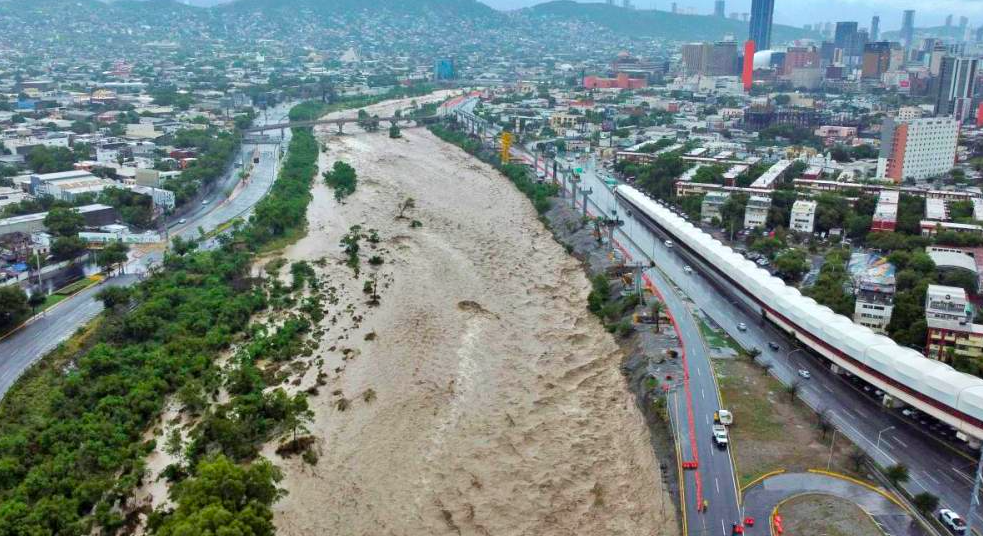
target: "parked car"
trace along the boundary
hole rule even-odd
[[[178,221],[179,224],[186,224],[187,222],[188,221],[184,218],[183,218]]]
[[[673,246],[673,242],[670,240],[666,240],[664,243],[665,247],[670,248],[674,247]]]
[[[806,379],[810,379],[811,377],[811,373],[807,370],[803,369],[799,369],[798,371],[798,375],[803,378]]]
[[[747,326],[745,323],[741,322],[742,323],[738,323],[737,328],[738,330],[743,332],[747,330]]]
[[[948,509],[941,509],[938,513],[938,517],[941,523],[947,527],[951,531],[956,534],[965,534],[966,525],[965,521],[957,514],[953,511]]]
[[[777,351],[781,349],[780,345],[774,341],[770,341],[769,343],[768,341],[768,345],[771,350]]]
[[[692,269],[689,265],[685,265],[683,269],[685,273],[690,274],[694,271]]]

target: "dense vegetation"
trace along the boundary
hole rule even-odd
[[[342,161],[335,161],[332,171],[327,171],[323,173],[324,180],[328,186],[334,189],[335,193],[335,199],[340,201],[355,192],[357,185],[357,174],[354,168]]]
[[[268,305],[270,294],[248,274],[253,255],[241,243],[255,250],[303,226],[319,149],[310,130],[295,131],[287,160],[269,196],[259,203],[248,225],[239,228],[214,251],[196,251],[190,246],[165,256],[164,268],[133,290],[108,291],[102,296],[109,312],[69,346],[62,347],[25,375],[0,403],[0,536],[28,534],[78,535],[90,533],[96,524],[111,534],[129,529],[118,508],[145,476],[143,458],[155,445],[144,441],[143,434],[158,417],[167,396],[178,393],[184,401],[211,397],[223,381],[212,359],[243,334],[251,316]],[[222,459],[204,460],[205,452],[220,452],[238,460],[249,460],[255,453],[255,443],[303,417],[307,409],[304,397],[287,397],[283,391],[263,392],[267,382],[250,366],[253,360],[270,358],[276,350],[304,333],[303,320],[297,320],[287,333],[253,333],[245,354],[239,354],[237,373],[228,381],[232,400],[208,413],[195,431],[187,456],[190,466],[172,469],[174,478],[190,472],[192,479],[175,489],[176,512],[155,515],[160,534],[207,534],[209,527],[222,526],[213,533],[268,534],[275,472],[262,465],[246,469],[230,468]],[[245,490],[227,484],[242,479],[251,481]]]

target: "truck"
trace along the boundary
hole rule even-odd
[[[720,424],[727,426],[733,424],[733,414],[727,410],[722,409],[714,413],[714,422]]]
[[[721,424],[717,424],[712,426],[713,437],[714,441],[718,448],[722,449],[726,449],[728,444],[728,436],[727,431],[725,426]]]

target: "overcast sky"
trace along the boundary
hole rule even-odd
[[[881,15],[881,30],[894,30],[900,28],[902,10],[907,9],[916,9],[916,26],[929,26],[942,25],[947,14],[954,14],[956,25],[960,15],[969,17],[971,26],[983,25],[983,0],[776,0],[775,15],[776,22],[798,26],[822,21],[851,20],[859,21],[862,26],[868,26],[872,15]],[[699,13],[710,13],[713,9],[713,0],[676,0],[680,9],[690,8]],[[537,0],[480,0],[487,4],[500,9],[509,9],[541,3]],[[672,0],[632,0],[636,7],[650,9],[654,6],[661,10],[669,10]],[[726,0],[726,12],[750,12],[750,0]]]

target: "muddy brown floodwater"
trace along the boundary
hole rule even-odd
[[[616,343],[585,307],[589,284],[580,265],[553,240],[526,199],[499,173],[422,129],[405,129],[401,140],[390,140],[384,131],[372,134],[319,135],[329,148],[319,161],[323,171],[339,158],[355,166],[359,176],[358,191],[340,205],[320,180],[309,210],[309,235],[283,253],[290,261],[329,259],[319,272],[339,295],[323,324],[328,331],[315,358],[324,357],[327,380],[312,401],[316,416],[310,430],[319,442],[320,461],[313,468],[298,459],[278,460],[269,445],[264,453],[284,469],[288,496],[275,505],[275,522],[281,535],[429,535],[433,534],[544,535],[669,535],[678,532],[673,504],[664,490],[646,426],[619,372],[622,355]],[[343,263],[340,238],[352,224],[378,230],[382,240],[375,251],[363,240],[362,274],[358,278]],[[382,304],[369,308],[362,286],[377,273]],[[395,217],[397,205],[410,196],[417,204],[406,215],[423,223],[417,228]],[[297,390],[314,385],[317,373],[312,367]],[[386,263],[371,269],[365,258],[378,254]],[[369,111],[380,114],[395,107],[390,104]]]

